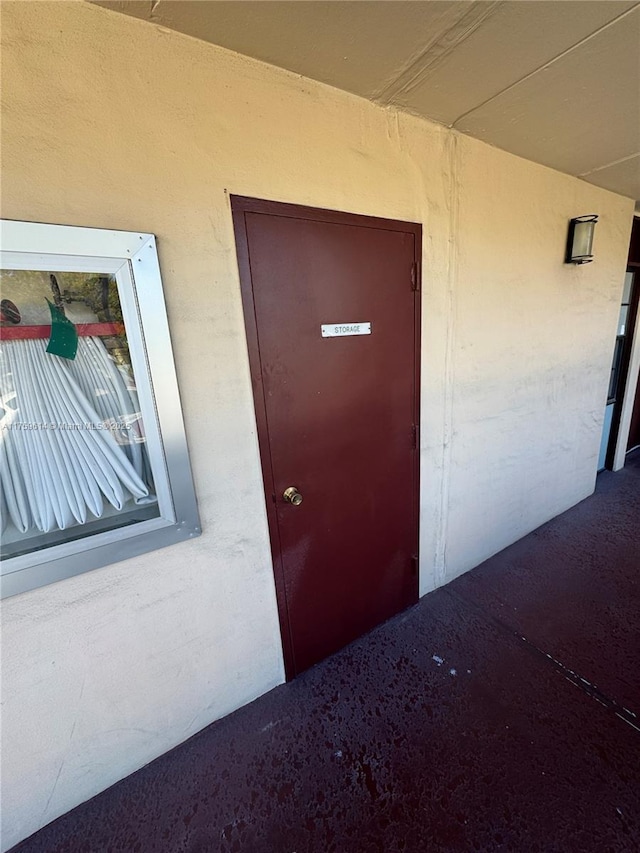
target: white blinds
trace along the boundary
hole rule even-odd
[[[46,353],[46,340],[19,340],[3,342],[0,357],[0,377],[4,414],[0,439],[0,483],[2,490],[3,530],[8,516],[20,532],[61,530],[103,516],[106,502],[119,511],[132,497],[137,504],[155,501],[147,484],[150,480],[148,466],[142,445],[143,438],[136,431],[139,424],[139,411],[134,391],[128,389],[122,376],[99,338],[80,338],[76,359],[71,361]]]

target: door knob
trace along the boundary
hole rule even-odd
[[[295,506],[301,505],[303,499],[302,495],[298,491],[296,487],[291,486],[284,491],[283,496],[284,500],[290,503]]]

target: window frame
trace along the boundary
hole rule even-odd
[[[1,561],[0,597],[5,598],[198,536],[201,532],[174,363],[155,238],[153,234],[6,220],[0,220],[0,268],[14,269],[103,273],[115,276],[141,409],[160,516],[95,533]]]

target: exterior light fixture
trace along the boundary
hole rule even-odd
[[[569,225],[566,252],[565,263],[582,264],[588,263],[593,260],[592,249],[593,238],[596,224],[598,220],[598,215],[592,214],[571,219]]]

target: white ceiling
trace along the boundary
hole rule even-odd
[[[436,121],[511,152],[640,201],[640,3],[617,0],[391,0],[274,1],[270,0],[91,0],[101,5],[224,47],[348,91],[383,105],[391,105]]]

